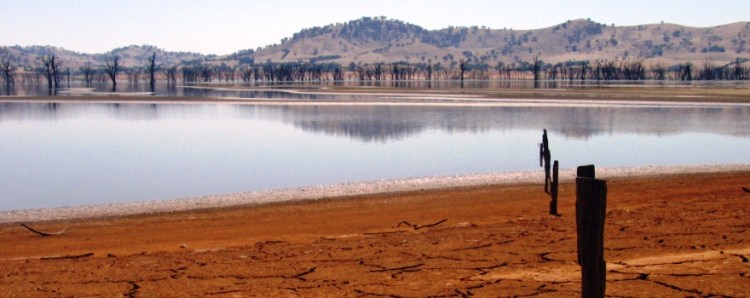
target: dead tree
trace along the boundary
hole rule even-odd
[[[116,91],[117,80],[116,82],[118,73],[122,70],[122,66],[120,63],[120,56],[113,56],[108,58],[108,59],[105,63],[105,72],[109,77],[112,82],[112,91]]]
[[[459,67],[460,73],[459,77],[461,82],[461,86],[463,87],[464,78],[464,74],[466,69],[466,63],[467,61],[463,59],[460,59],[459,62]]]
[[[681,80],[684,81],[691,81],[692,79],[693,65],[691,62],[686,62],[684,65],[680,66],[681,72]]]
[[[742,65],[744,61],[737,57],[732,70],[734,80],[746,80],[748,79],[747,75],[747,71],[745,69]]]
[[[94,71],[89,62],[86,62],[82,68],[81,66],[79,70],[83,76],[85,85],[90,86],[93,79]]]
[[[701,80],[713,80],[717,79],[717,69],[712,63],[710,60],[705,60],[702,66],[702,67],[698,73],[698,79]]]
[[[156,54],[154,51],[147,61],[146,68],[147,73],[148,72],[149,76],[150,88],[151,92],[154,92],[155,86],[155,80],[156,82],[155,75],[158,67],[156,64]]]
[[[538,56],[534,56],[533,59],[532,70],[534,81],[539,81],[540,79],[540,74],[542,62],[539,60]]]
[[[590,72],[589,61],[584,61],[579,65],[581,65],[580,72],[580,79],[581,81],[585,81],[587,78],[588,73]]]
[[[432,64],[431,59],[428,59],[428,63],[426,66],[426,80],[432,80],[433,67]]]
[[[53,70],[53,74],[54,86],[56,90],[59,89],[60,79],[61,74],[60,69],[62,65],[62,61],[59,59],[55,59],[54,55],[52,61],[51,65]]]
[[[164,75],[166,79],[168,85],[171,84],[176,84],[178,71],[178,67],[176,66],[170,66],[172,67],[168,67],[164,68]]]
[[[663,64],[659,63],[657,63],[651,67],[652,77],[655,80],[665,80],[666,76],[667,69]]]
[[[58,60],[55,54],[50,55],[45,55],[39,57],[44,67],[42,71],[48,82],[48,89],[51,90],[59,88],[59,70],[62,63],[59,58]]]
[[[71,81],[72,73],[69,67],[65,69],[65,72],[66,82],[69,88]]]
[[[16,68],[11,64],[10,59],[9,57],[4,57],[0,63],[0,67],[2,67],[3,76],[5,84],[8,88],[9,89],[11,85],[15,85],[15,72]]]

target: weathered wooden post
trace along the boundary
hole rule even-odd
[[[578,238],[578,262],[581,267],[582,275],[582,297],[590,298],[595,297],[604,297],[606,280],[606,265],[603,252],[604,229],[607,189],[605,180],[595,179],[595,169],[593,165],[578,167],[576,182],[577,195],[576,204],[576,218]]]
[[[558,196],[558,190],[559,182],[558,180],[559,164],[557,160],[555,160],[552,167],[552,174],[551,189],[550,193],[551,193],[550,209],[549,214],[558,216],[557,208]]]
[[[546,129],[543,129],[542,143],[540,150],[540,166],[543,164],[545,171],[545,184],[544,189],[545,193],[550,193],[549,189],[550,179],[551,153],[549,149],[549,143]]]

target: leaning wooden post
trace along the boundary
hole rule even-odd
[[[557,209],[558,197],[558,173],[559,165],[556,159],[553,164],[552,170],[551,193],[550,209],[549,213],[552,215],[558,215]]]
[[[550,179],[551,153],[549,149],[549,143],[546,129],[543,129],[542,143],[540,150],[540,161],[543,165],[545,170],[545,182],[544,189],[545,193],[550,193],[549,189]]]
[[[607,189],[605,180],[594,179],[595,175],[595,170],[593,165],[578,167],[576,182],[577,195],[576,206],[576,217],[578,237],[578,262],[581,266],[582,276],[582,297],[590,298],[595,297],[604,297],[606,280],[606,265],[603,252],[604,229]]]

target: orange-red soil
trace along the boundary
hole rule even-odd
[[[549,199],[541,185],[494,186],[366,196],[238,208],[30,224],[41,231],[54,231],[68,227],[62,235],[41,237],[15,224],[0,225],[0,296],[257,296],[268,297],[303,296],[370,297],[387,296],[580,296],[580,270],[576,263],[575,186],[571,183],[561,184],[560,217],[547,215]],[[750,172],[609,179],[604,254],[607,262],[607,296],[627,297],[742,296],[750,294],[750,195],[740,187],[750,187]]]

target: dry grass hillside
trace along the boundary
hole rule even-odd
[[[64,62],[63,67],[75,71],[88,63],[95,67],[101,67],[109,57],[119,55],[125,67],[142,67],[149,55],[156,52],[160,64],[167,66],[200,63],[231,66],[267,62],[332,62],[342,65],[375,63],[379,62],[438,63],[449,68],[463,59],[471,63],[492,66],[531,61],[536,55],[546,63],[605,59],[610,60],[644,60],[647,64],[662,63],[667,66],[688,62],[699,64],[709,60],[716,65],[723,65],[739,58],[750,59],[750,46],[746,43],[750,37],[750,22],[741,22],[707,28],[697,28],[671,24],[653,24],[633,26],[618,26],[602,24],[587,20],[574,20],[546,28],[530,30],[494,29],[479,27],[451,27],[439,30],[426,30],[420,26],[382,17],[366,18],[302,30],[290,37],[282,39],[281,43],[256,49],[245,49],[226,56],[207,55],[185,52],[168,52],[154,46],[129,46],[98,54],[79,53],[52,46],[0,46],[0,58],[9,59],[12,65],[30,70],[41,67],[40,56],[54,54]]]
[[[672,65],[687,61],[700,62],[707,60],[722,64],[734,61],[737,57],[750,58],[750,50],[746,42],[750,36],[750,23],[736,23],[707,28],[695,28],[672,24],[654,24],[620,27],[602,24],[587,20],[576,20],[546,28],[530,30],[496,29],[477,27],[454,27],[433,31],[428,31],[419,26],[385,18],[363,18],[354,21],[303,30],[278,45],[272,45],[255,52],[255,61],[328,61],[343,64],[405,61],[412,63],[428,62],[437,63],[453,63],[462,58],[473,62],[490,64],[529,61],[536,56],[549,63],[604,59],[640,59]]]

